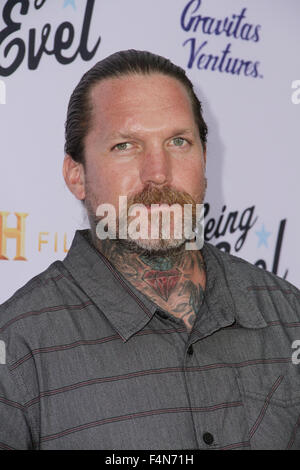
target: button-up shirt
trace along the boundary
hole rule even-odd
[[[154,449],[300,449],[300,363],[296,347],[300,338],[300,291],[276,276],[205,243],[202,252],[206,266],[206,285],[202,303],[192,329],[189,333],[183,322],[163,311],[141,292],[133,288],[103,255],[96,250],[90,241],[88,230],[76,232],[72,245],[65,259],[54,263],[45,271],[31,280],[0,307],[0,340],[5,349],[0,366],[0,449]]]

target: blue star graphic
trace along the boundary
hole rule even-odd
[[[75,0],[64,0],[64,3],[63,8],[64,8],[69,5],[71,5],[75,11],[76,9],[76,7]]]
[[[265,245],[267,248],[268,246],[268,238],[271,234],[271,232],[267,232],[265,229],[264,225],[263,223],[261,230],[255,232],[258,237],[258,247],[262,246],[260,245]]]

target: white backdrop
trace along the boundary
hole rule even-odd
[[[14,291],[56,259],[63,259],[76,229],[87,227],[87,221],[80,205],[68,191],[62,178],[65,115],[69,96],[82,75],[99,60],[118,50],[132,48],[152,51],[165,56],[186,69],[204,106],[204,116],[209,126],[207,176],[208,180],[206,227],[206,239],[253,263],[257,263],[300,287],[299,240],[300,223],[298,218],[300,165],[299,158],[300,88],[292,88],[300,85],[300,4],[298,0],[30,0],[0,0],[1,9],[0,30],[0,135],[1,139],[0,228],[0,302],[5,301]]]

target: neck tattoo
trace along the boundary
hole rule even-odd
[[[139,290],[158,306],[173,316],[182,320],[189,331],[190,331],[200,310],[203,299],[206,278],[204,261],[200,251],[188,251],[184,250],[184,245],[181,249],[171,250],[166,253],[150,253],[143,250],[134,249],[123,244],[119,241],[106,240],[105,242],[101,241],[101,245],[96,247],[136,289]]]

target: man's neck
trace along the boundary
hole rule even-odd
[[[206,279],[205,266],[201,252],[196,250],[187,251],[184,246],[170,250],[166,253],[160,252],[154,254],[150,254],[140,249],[132,248],[120,241],[109,240],[101,241],[101,243],[98,239],[97,248],[134,287],[145,295],[162,309],[166,311],[175,317],[183,320],[189,332],[193,326],[197,314],[198,314],[203,297]]]

